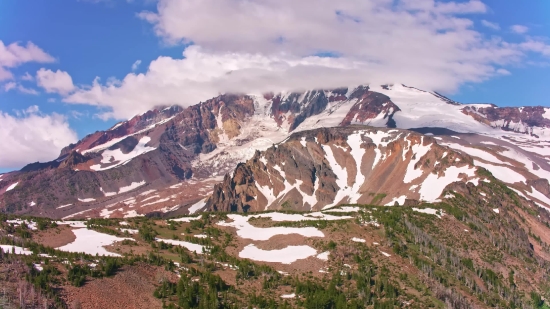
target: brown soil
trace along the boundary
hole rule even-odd
[[[72,228],[66,225],[60,225],[56,228],[52,229],[48,229],[40,232],[33,235],[33,240],[45,246],[56,248],[66,245],[75,241],[77,236],[72,232]]]
[[[163,303],[152,295],[157,283],[163,278],[166,278],[173,281],[177,279],[174,274],[165,271],[161,268],[148,265],[126,266],[112,278],[94,279],[86,283],[83,287],[78,287],[66,286],[61,293],[63,297],[69,305],[74,307],[79,304],[81,309],[110,308],[161,308]]]

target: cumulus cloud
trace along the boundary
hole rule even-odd
[[[488,20],[482,20],[481,23],[484,26],[491,29],[496,30],[500,30],[500,28],[499,24],[487,21]]]
[[[325,88],[372,83],[403,83],[428,90],[452,91],[467,82],[480,82],[492,77],[505,74],[504,66],[522,61],[530,51],[545,54],[548,46],[542,41],[510,43],[499,38],[487,37],[475,30],[470,14],[483,14],[489,9],[479,0],[461,1],[412,0],[342,0],[266,0],[262,1],[240,0],[231,1],[215,0],[159,0],[156,12],[143,12],[138,16],[153,25],[155,32],[167,42],[194,44],[185,50],[182,58],[160,57],[150,63],[147,72],[142,74],[130,73],[121,80],[109,79],[105,83],[96,78],[91,85],[79,88],[64,98],[64,102],[95,105],[108,111],[101,116],[123,119],[158,105],[168,104],[191,105],[225,92],[259,93],[273,91]],[[337,56],[331,58],[316,56],[322,54]]]
[[[67,72],[59,70],[55,71],[50,70],[42,68],[36,72],[36,78],[38,86],[42,87],[48,93],[58,93],[62,95],[66,95],[75,89],[71,76]]]
[[[132,71],[136,71],[139,67],[142,61],[140,60],[135,61],[132,65]]]
[[[71,143],[75,142],[77,139],[76,133],[70,129],[65,117],[55,113],[47,115],[41,114],[37,106],[33,106],[19,113],[19,115],[13,116],[4,112],[0,111],[0,140],[2,140],[2,150],[0,153],[0,168],[19,168],[30,162],[42,161],[42,162],[54,159],[58,156],[61,149]]]
[[[510,27],[511,31],[518,34],[523,34],[528,32],[529,28],[525,26],[521,25],[514,25]]]
[[[6,45],[0,39],[0,80],[12,79],[13,75],[9,70],[10,68],[14,68],[22,64],[30,62],[47,63],[55,62],[55,59],[40,48],[31,42],[29,42],[25,45],[21,45],[17,42]]]

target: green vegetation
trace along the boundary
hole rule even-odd
[[[451,197],[434,204],[421,203],[414,207],[436,209],[438,216],[419,212],[404,206],[383,207],[376,205],[384,198],[385,194],[372,194],[372,205],[352,205],[360,208],[359,212],[326,212],[336,216],[351,216],[355,218],[330,221],[320,219],[294,222],[278,222],[265,218],[250,217],[249,223],[259,227],[279,227],[316,228],[322,230],[326,238],[310,238],[303,241],[320,252],[330,251],[329,262],[311,262],[313,270],[284,273],[278,265],[260,263],[236,257],[244,245],[231,229],[218,227],[217,222],[228,219],[225,213],[207,213],[189,223],[151,218],[129,218],[127,228],[136,229],[138,233],[123,241],[116,248],[122,257],[99,257],[59,251],[34,242],[34,233],[59,229],[55,222],[45,219],[27,218],[37,223],[38,231],[30,230],[27,224],[16,225],[5,222],[11,217],[0,214],[3,229],[12,236],[0,236],[0,243],[21,246],[33,252],[31,256],[0,255],[1,260],[18,259],[30,265],[26,280],[63,308],[67,307],[59,297],[59,289],[66,285],[85,288],[90,281],[112,276],[129,268],[144,264],[179,275],[179,279],[167,276],[156,281],[152,295],[161,300],[164,308],[399,308],[549,308],[545,301],[550,295],[550,284],[535,284],[525,278],[547,278],[545,273],[550,270],[550,264],[537,256],[531,244],[538,244],[544,251],[548,246],[541,235],[525,227],[525,216],[536,218],[537,211],[521,201],[514,192],[493,179],[476,187],[456,186],[443,193]],[[87,221],[88,228],[104,233],[119,235],[120,222],[115,219],[92,219]],[[160,241],[156,238],[178,240],[205,246],[204,252],[193,253],[182,247]],[[474,198],[480,191],[488,192],[487,199]],[[352,236],[367,239],[365,243],[351,242]],[[31,264],[42,263],[43,271],[37,271]],[[280,295],[292,293],[297,297],[284,299]],[[497,215],[492,209],[498,207],[501,212]]]

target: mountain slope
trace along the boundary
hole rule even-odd
[[[341,204],[404,204],[406,200],[422,200],[430,202],[437,201],[447,185],[456,181],[472,182],[477,184],[480,180],[470,158],[438,145],[434,138],[407,131],[392,129],[379,129],[361,126],[352,126],[344,128],[318,129],[293,134],[282,143],[272,147],[264,152],[257,152],[253,158],[243,164],[239,164],[231,176],[227,175],[222,184],[215,187],[213,194],[206,205],[212,210],[231,211],[257,211],[271,209],[317,210]]]
[[[263,151],[284,140],[292,133],[321,128],[360,124],[381,127],[412,129],[422,133],[438,135],[447,146],[471,155],[464,146],[481,148],[492,153],[510,150],[497,156],[499,163],[475,160],[505,181],[515,185],[515,189],[546,207],[550,206],[541,196],[550,197],[544,180],[550,168],[547,163],[550,153],[545,150],[550,144],[545,135],[548,125],[543,107],[500,109],[488,104],[459,104],[440,95],[401,85],[371,86],[259,95],[223,95],[187,108],[173,107],[155,109],[118,124],[109,130],[92,134],[63,150],[59,158],[51,162],[30,164],[20,171],[0,176],[0,206],[4,211],[58,217],[74,215],[116,217],[142,215],[153,212],[194,212],[204,207],[202,200],[211,193],[214,185],[235,169],[238,163],[251,159],[257,150]],[[508,175],[525,177],[524,187]],[[459,134],[458,144],[449,139]],[[301,180],[307,183],[303,189],[309,192],[309,181]],[[514,157],[508,155],[513,151],[521,154]],[[542,196],[533,190],[535,184]],[[341,154],[339,149],[330,149],[337,154]],[[404,173],[402,168],[392,172]]]

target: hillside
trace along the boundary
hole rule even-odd
[[[130,308],[160,307],[177,308],[199,308],[216,303],[218,308],[240,308],[248,306],[262,308],[546,308],[543,300],[550,296],[548,273],[550,269],[549,224],[548,212],[521,197],[485,170],[478,170],[479,184],[456,182],[446,188],[441,202],[419,204],[415,206],[345,205],[316,212],[260,212],[253,214],[223,213],[205,213],[200,216],[169,219],[140,218],[120,219],[90,219],[86,221],[53,221],[48,219],[1,217],[0,242],[5,253],[0,255],[0,272],[6,297],[12,307],[19,306],[20,290],[27,308],[42,307],[47,302],[51,308],[101,308],[114,305]]]

